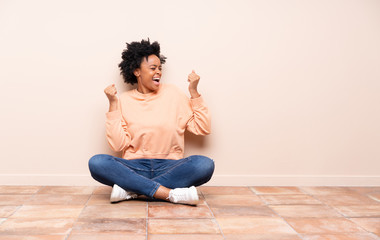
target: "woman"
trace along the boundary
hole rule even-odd
[[[113,187],[110,199],[112,203],[135,198],[140,194],[156,199],[161,199],[176,203],[196,205],[199,200],[196,187],[209,181],[214,171],[214,162],[208,157],[197,155],[184,158],[184,135],[185,129],[197,135],[206,135],[210,133],[210,118],[208,109],[197,89],[200,78],[194,71],[188,75],[190,99],[175,86],[161,83],[162,65],[166,58],[160,54],[160,45],[156,42],[150,43],[149,39],[128,44],[122,55],[122,61],[119,65],[124,81],[131,84],[137,83],[137,88],[123,93],[118,98],[116,89],[114,84],[107,87],[104,91],[109,101],[109,110],[106,114],[106,131],[108,143],[114,151],[122,151],[122,159],[104,154],[96,155],[89,160],[89,167],[92,177],[99,182]]]

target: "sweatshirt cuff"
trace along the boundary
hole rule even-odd
[[[190,100],[192,107],[197,108],[204,106],[204,101],[202,96],[200,96],[196,98],[191,98]]]
[[[121,112],[119,111],[114,111],[110,112],[107,112],[106,115],[107,120],[116,120],[121,118]]]

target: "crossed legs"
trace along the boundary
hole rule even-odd
[[[204,184],[210,180],[214,170],[214,162],[210,158],[199,155],[195,155],[178,160],[152,159],[146,159],[128,160],[104,154],[100,154],[92,157],[89,161],[89,167],[92,177],[96,180],[104,184],[111,186],[115,184],[126,190],[145,195],[152,198],[167,200],[172,189],[179,188],[186,188],[192,186],[198,186]]]

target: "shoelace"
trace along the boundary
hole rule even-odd
[[[187,192],[186,191],[181,189],[181,191],[177,191],[174,195],[174,197],[177,202],[179,201],[183,201],[187,200],[188,196]]]
[[[186,198],[185,194],[178,194],[180,195],[175,195],[175,199],[178,201],[186,200]]]

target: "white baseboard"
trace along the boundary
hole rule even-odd
[[[380,186],[380,176],[372,175],[214,175],[212,179],[205,186]],[[91,186],[102,185],[91,178],[90,174],[82,174],[0,174],[0,185],[39,185],[50,186],[54,185],[71,186]]]
[[[354,175],[286,175],[215,175],[208,184],[211,186],[380,186],[380,176]]]
[[[0,174],[0,185],[30,185],[53,186],[84,186],[101,185],[97,182],[88,174]]]

